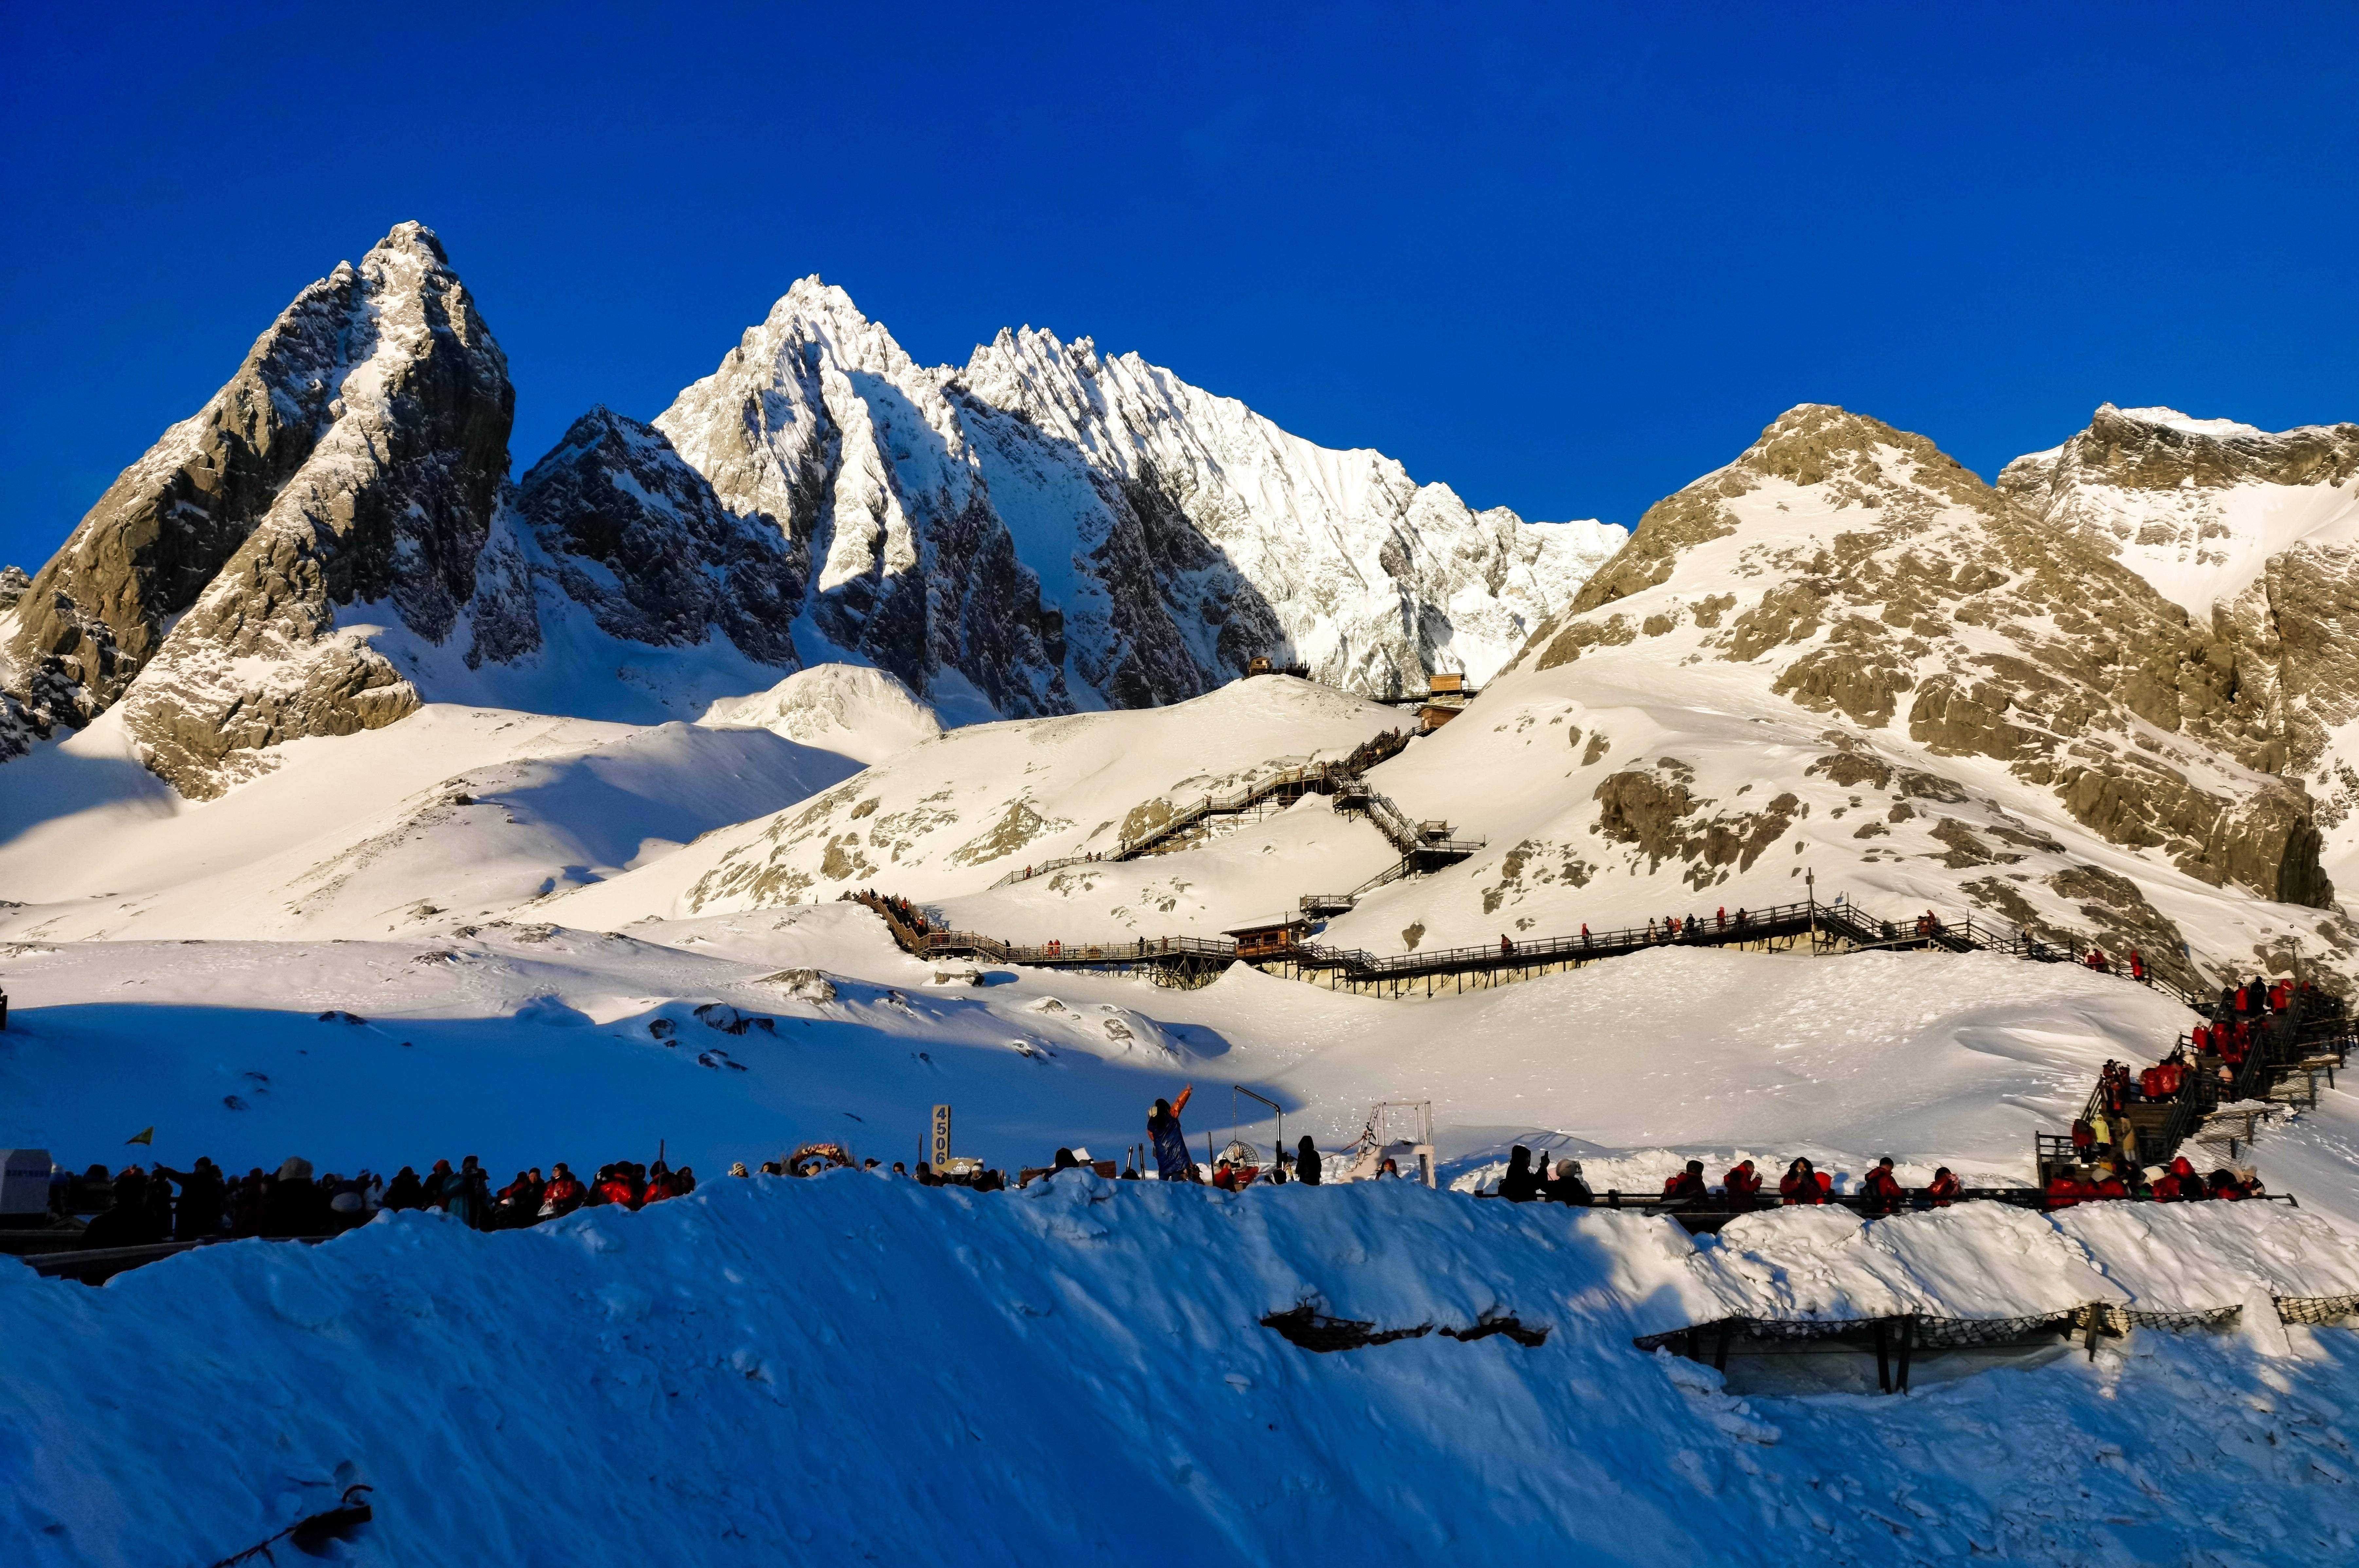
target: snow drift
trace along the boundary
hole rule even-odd
[[[2261,1539],[2276,1563],[2348,1561],[2351,1452],[2335,1413],[2359,1393],[2359,1348],[2340,1330],[2289,1329],[2274,1356],[2240,1337],[2140,1336],[2093,1363],[2076,1356],[1943,1383],[1928,1362],[1911,1397],[1732,1400],[1706,1368],[1633,1349],[1632,1336],[1712,1317],[1752,1298],[1736,1272],[1664,1220],[1473,1201],[1398,1184],[1224,1195],[1074,1177],[991,1198],[847,1173],[809,1183],[723,1181],[642,1215],[594,1210],[529,1232],[481,1237],[434,1216],[390,1217],[326,1247],[234,1243],[125,1275],[99,1291],[0,1271],[0,1336],[45,1353],[15,1358],[0,1391],[0,1529],[34,1564],[207,1561],[263,1538],[355,1479],[374,1486],[377,1519],[351,1558],[422,1565],[892,1562],[1272,1561],[1301,1552],[1381,1562],[1513,1559],[1541,1539],[1592,1563],[1874,1562],[1975,1555],[2040,1561],[2246,1553]],[[1995,1304],[2076,1270],[2063,1294],[2103,1287],[2047,1221],[1976,1208],[1927,1218],[1907,1287],[1938,1297],[1972,1261]],[[1258,1321],[1301,1303],[1386,1326],[1471,1326],[1505,1313],[1549,1329],[1542,1345],[1429,1336],[1323,1357],[1294,1347]],[[1870,1288],[1838,1247],[1816,1249],[1854,1296]],[[2006,1268],[1990,1234],[2040,1233]],[[1755,1228],[1802,1234],[1822,1217],[1776,1217]],[[2230,1242],[2221,1267],[2244,1268],[2254,1249]]]

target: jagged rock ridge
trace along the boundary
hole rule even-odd
[[[810,626],[838,650],[889,669],[923,693],[946,671],[970,681],[999,712],[1045,713],[1093,705],[1144,706],[1180,700],[1229,680],[1257,653],[1307,665],[1314,677],[1364,693],[1414,689],[1434,667],[1486,677],[1623,535],[1599,524],[1527,524],[1504,509],[1475,514],[1444,486],[1418,486],[1389,459],[1317,448],[1133,356],[1104,359],[1086,339],[1069,345],[1042,331],[1004,331],[961,369],[919,367],[841,290],[811,278],[799,281],[713,373],[688,389],[655,423],[733,512],[770,521],[812,567]]]
[[[961,719],[1171,702],[1225,683],[1263,653],[1364,692],[1415,688],[1434,667],[1485,677],[1624,535],[1601,524],[1527,525],[1505,510],[1478,514],[1373,452],[1327,452],[1142,362],[1030,331],[1002,334],[961,370],[919,368],[841,292],[807,278],[652,427],[600,407],[582,416],[512,491],[506,483],[512,398],[504,359],[429,230],[404,223],[364,256],[303,291],[218,395],[123,474],[41,572],[0,582],[0,760],[120,703],[125,730],[158,773],[201,798],[268,766],[271,745],[385,724],[439,697],[631,719],[648,707],[687,717],[832,657],[879,667]]]

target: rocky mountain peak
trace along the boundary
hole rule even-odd
[[[428,636],[444,635],[472,588],[473,556],[505,466],[511,399],[503,359],[430,230],[405,222],[353,264],[305,288],[259,339],[231,382],[122,473],[31,583],[11,622],[0,624],[0,756],[61,725],[80,725],[121,698],[166,648],[165,628],[179,617],[185,656],[208,661],[226,650],[196,651],[216,633],[249,648],[267,624],[306,644],[325,633],[328,604],[383,597]],[[405,494],[435,505],[335,514],[369,490],[360,474],[389,466],[408,470]],[[171,750],[211,752],[203,718],[182,717]],[[425,440],[375,448],[378,438],[430,427]],[[255,535],[282,504],[287,514],[267,545],[255,546]],[[245,734],[280,733],[278,724],[247,718]],[[216,587],[220,597],[200,614],[201,600]]]
[[[158,773],[199,798],[268,765],[264,749],[302,735],[343,733],[392,721],[416,707],[417,694],[359,630],[339,631],[339,611],[371,604],[370,621],[436,643],[450,636],[475,588],[475,567],[505,477],[513,402],[505,360],[431,231],[409,222],[303,292],[260,340],[234,380],[122,475],[31,586],[10,643],[10,702],[28,730],[85,719],[120,698],[127,731]]]
[[[2263,744],[2245,752],[2258,765],[2306,778],[2318,798],[2318,821],[2332,837],[2327,858],[2351,871],[2359,853],[2359,756],[2347,755],[2340,732],[2359,716],[2359,654],[2344,628],[2359,594],[2359,425],[2310,426],[2273,434],[2231,420],[2193,418],[2169,408],[2120,409],[2105,404],[2086,428],[2058,447],[2015,460],[2000,473],[1998,490],[2046,538],[2068,537],[2138,575],[2206,632],[2233,678],[2238,707]]]
[[[1890,730],[1904,754],[1984,757],[2049,791],[2083,825],[2113,842],[2155,850],[2200,881],[2234,881],[2267,897],[2321,905],[2331,898],[2311,806],[2300,788],[2267,775],[2286,762],[2284,730],[2237,680],[2234,647],[2198,626],[2122,564],[2027,517],[1925,438],[1837,408],[1806,405],[1781,416],[1738,459],[1651,508],[1630,545],[1591,580],[1568,613],[1532,640],[1529,655],[1539,671],[1674,633],[1701,658],[1759,671],[1766,695],[1854,725],[1864,740]]]

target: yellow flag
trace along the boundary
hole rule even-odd
[[[150,1127],[126,1140],[125,1144],[145,1144],[152,1147],[155,1129],[152,1125]]]

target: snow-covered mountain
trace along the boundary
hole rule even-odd
[[[233,381],[118,478],[0,625],[0,755],[124,701],[125,728],[151,768],[192,797],[206,797],[265,769],[258,752],[289,740],[383,727],[415,710],[419,694],[371,643],[369,622],[386,622],[438,644],[459,633],[506,470],[513,398],[503,357],[430,231],[406,222],[364,256],[307,288],[256,343]]]
[[[636,723],[690,717],[770,687],[807,663],[845,661],[881,668],[957,721],[1171,702],[1210,691],[1266,654],[1368,694],[1417,688],[1435,668],[1485,678],[1625,536],[1603,524],[1527,524],[1503,509],[1479,514],[1374,452],[1321,449],[1140,361],[1030,331],[1003,333],[962,368],[919,368],[841,291],[808,278],[652,426],[594,408],[511,488],[506,446],[513,400],[503,357],[432,232],[411,222],[299,296],[222,392],[124,473],[41,572],[0,574],[0,759],[123,704],[125,733],[147,765],[190,798],[208,798],[269,770],[278,743],[389,725],[424,703],[447,700]]]
[[[1527,524],[1505,509],[1475,514],[1444,485],[1419,485],[1380,453],[1322,449],[1133,355],[1103,357],[1087,338],[1067,344],[1044,330],[1003,331],[962,367],[919,367],[838,287],[800,280],[723,361],[654,422],[734,514],[770,520],[811,573],[810,631],[837,650],[891,669],[917,691],[964,681],[1004,714],[1158,705],[1209,691],[1265,654],[1345,689],[1382,695],[1417,688],[1436,667],[1485,679],[1625,535],[1609,524]]]
[[[2304,780],[2318,801],[2325,865],[2339,879],[2359,878],[2359,644],[2354,644],[2359,606],[2359,424],[2304,427],[2275,434],[2224,419],[2195,419],[2166,408],[2117,409],[2100,407],[2088,428],[2058,448],[2017,459],[2001,473],[1997,488],[2021,509],[2118,558],[2186,611],[2214,643],[2230,648],[2238,700],[2258,728],[2257,765]]]
[[[2105,553],[2022,512],[1921,438],[1835,408],[1805,405],[1778,418],[1745,454],[1650,509],[1634,539],[1463,716],[1374,775],[1405,808],[1487,833],[1491,849],[1449,873],[1382,890],[1336,925],[1337,936],[1395,951],[1406,933],[1561,932],[1579,922],[1732,910],[1799,898],[1805,874],[1896,914],[1987,914],[2044,929],[2093,931],[2167,970],[2213,975],[2259,960],[2283,969],[2298,939],[2310,962],[2347,966],[2359,947],[2320,865],[2317,806],[2299,783],[2268,771],[2285,752],[2272,709],[2235,679],[2237,649]]]

